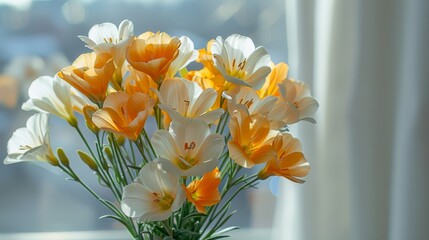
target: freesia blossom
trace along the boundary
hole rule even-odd
[[[263,163],[274,157],[275,153],[271,143],[275,135],[275,132],[270,130],[270,124],[267,118],[261,115],[250,116],[246,110],[241,108],[241,109],[236,110],[233,114],[229,123],[229,127],[231,135],[231,139],[228,143],[228,146],[230,157],[239,165],[246,168],[250,168],[257,164]]]
[[[207,43],[207,47],[199,50],[199,55],[196,61],[202,64],[204,67],[203,69],[190,71],[184,77],[199,84],[202,89],[208,89],[213,88],[217,92],[217,96],[216,101],[214,105],[216,108],[221,107],[226,109],[226,104],[223,104],[223,106],[220,106],[220,101],[222,94],[225,88],[229,88],[230,83],[226,81],[222,74],[218,71],[214,65],[213,56],[211,52],[211,46],[215,40],[213,39]]]
[[[82,93],[92,101],[97,104],[101,104],[105,100],[109,81],[111,81],[115,68],[111,55],[107,53],[101,53],[97,54],[93,52],[80,55],[72,64],[73,65],[63,68],[58,74],[59,76]]]
[[[73,110],[78,113],[84,115],[84,107],[86,106],[90,106],[93,108],[98,108],[99,107],[92,102],[84,95],[76,89],[74,87],[70,87],[72,100],[73,104]]]
[[[181,44],[178,50],[179,52],[177,57],[171,64],[166,74],[166,78],[173,77],[174,77],[177,72],[186,67],[189,63],[194,61],[197,59],[198,55],[198,51],[194,49],[194,44],[191,39],[185,36],[183,36],[179,38]]]
[[[223,109],[217,109],[210,112],[210,109],[216,101],[217,94],[214,89],[208,89],[202,90],[200,86],[196,83],[185,79],[177,78],[170,79],[166,79],[157,92],[160,103],[160,108],[167,111],[171,118],[172,115],[179,114],[184,117],[191,118],[199,118],[204,120],[208,124],[212,123],[218,119],[219,119],[223,112]]]
[[[121,208],[125,215],[136,219],[140,222],[157,221],[161,221],[169,218],[173,212],[179,210],[185,200],[185,194],[182,188],[181,189],[178,176],[168,173],[161,169],[157,161],[156,160],[146,164],[140,171],[137,181],[124,187],[121,204]]]
[[[233,34],[224,40],[219,36],[217,37],[215,42],[212,44],[211,51],[215,60],[214,63],[216,67],[226,80],[231,83],[237,85],[242,85],[254,88],[255,89],[260,89],[263,85],[267,76],[271,70],[269,66],[270,62],[270,57],[265,48],[261,47],[256,48],[252,40],[248,37],[242,36],[237,34]]]
[[[297,81],[290,79],[288,79],[283,81],[279,87],[281,94],[278,103],[274,107],[270,115],[270,118],[276,121],[278,126],[281,127],[283,125],[295,123],[301,120],[305,120],[314,123],[316,122],[313,117],[318,108],[318,103],[311,95],[308,87],[305,83]]]
[[[52,114],[64,119],[74,126],[78,123],[73,113],[73,104],[76,99],[72,99],[71,87],[65,82],[56,75],[54,78],[49,76],[43,76],[33,81],[28,90],[28,94],[30,99],[25,102],[22,106],[22,110],[29,111],[34,110],[39,112],[48,113]]]
[[[264,169],[258,174],[259,178],[264,179],[268,178],[270,176],[282,176],[292,181],[299,183],[304,183],[305,181],[299,178],[307,176],[307,175],[310,170],[310,166],[302,153],[300,141],[287,133],[282,133],[275,137],[273,141],[273,147],[276,153],[275,157],[268,161]]]
[[[220,172],[218,168],[216,168],[211,171],[203,175],[202,179],[197,179],[193,181],[186,187],[183,186],[188,200],[195,206],[198,212],[202,213],[206,213],[205,207],[214,205],[220,202],[221,198],[221,195],[218,189],[221,181],[220,176]]]
[[[218,93],[218,97],[220,97],[222,92],[225,88],[226,83],[225,79],[222,75],[217,69],[214,64],[213,56],[211,52],[211,46],[215,40],[210,40],[207,44],[206,49],[199,49],[199,55],[196,61],[203,64],[204,68],[198,71],[192,71],[188,72],[188,79],[192,80],[200,84],[200,86],[204,89],[210,88],[214,88]]]
[[[287,79],[288,71],[289,71],[289,67],[286,63],[282,62],[280,62],[280,63],[276,65],[271,67],[271,71],[269,75],[266,78],[266,80],[264,84],[261,89],[258,90],[258,94],[261,98],[269,96],[279,96],[280,94],[279,86],[278,85],[282,83],[283,80]]]
[[[131,95],[119,90],[118,92],[112,93],[107,96],[102,108],[98,110],[93,114],[92,119],[93,123],[99,128],[108,131],[119,134],[135,141],[141,133],[147,118],[153,109],[154,104],[154,100],[150,99],[148,95],[141,93],[135,93]]]
[[[160,159],[163,169],[178,176],[200,176],[209,171],[213,170],[216,166],[225,144],[222,135],[218,134],[211,134],[210,129],[206,122],[201,119],[195,118],[193,119],[183,118],[180,120],[171,122],[169,131],[165,130],[159,130],[154,133],[151,140],[153,146]]]
[[[179,48],[181,44],[180,40],[176,37],[171,37],[166,33],[157,33],[147,32],[142,34],[136,39],[134,39],[126,51],[126,58],[130,65],[137,70],[148,74],[155,82],[159,84],[164,80],[172,62],[176,59],[179,53]]]
[[[78,36],[81,40],[87,44],[86,46],[91,49],[98,53],[103,52],[109,53],[113,56],[114,62],[117,67],[120,68],[124,62],[125,58],[125,49],[133,37],[133,33],[134,27],[132,22],[128,20],[123,20],[118,27],[112,23],[108,22],[100,24],[95,25],[89,30],[88,37],[84,36]]]
[[[130,65],[126,65],[127,69],[129,73],[125,79],[123,83],[123,88],[126,93],[131,94],[138,92],[144,93],[149,95],[152,98],[156,100],[157,98],[156,94],[150,89],[154,89],[158,88],[156,84],[148,74],[136,70]]]
[[[10,164],[25,161],[41,161],[48,162],[52,165],[57,166],[58,162],[53,153],[50,145],[48,127],[48,114],[42,113],[36,113],[27,120],[26,127],[20,128],[15,131],[10,139],[9,139],[7,147],[8,154],[4,161],[4,164]]]
[[[273,96],[268,96],[262,99],[261,99],[257,93],[257,91],[249,87],[241,86],[235,86],[232,90],[224,92],[223,95],[228,101],[228,110],[232,116],[232,113],[237,109],[237,105],[241,105],[245,106],[248,111],[249,115],[254,115],[261,114],[267,116],[277,101],[277,98]]]

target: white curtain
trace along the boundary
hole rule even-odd
[[[290,76],[306,82],[312,87],[314,96],[320,103],[316,125],[301,123],[299,127],[294,129],[297,136],[302,140],[304,153],[313,167],[305,185],[295,185],[284,181],[275,219],[273,239],[312,240],[335,240],[339,239],[366,240],[401,240],[406,239],[419,240],[429,239],[429,28],[429,0],[285,0]]]

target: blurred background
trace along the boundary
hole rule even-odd
[[[316,118],[318,124],[301,123],[291,126],[292,133],[301,139],[304,153],[313,168],[304,185],[298,185],[282,180],[277,198],[272,195],[267,184],[260,185],[260,189],[242,194],[238,204],[233,205],[240,211],[232,222],[248,229],[269,229],[273,239],[308,240],[330,240],[334,239],[369,240],[427,239],[427,224],[429,220],[429,126],[429,46],[429,0],[381,0],[367,1],[349,0],[228,0],[209,1],[187,0],[139,0],[120,1],[74,0],[62,1],[0,0],[0,103],[0,158],[6,157],[6,144],[14,129],[22,127],[30,114],[19,110],[21,104],[26,98],[26,89],[31,81],[43,74],[53,74],[81,53],[88,51],[76,35],[86,35],[92,25],[104,22],[119,24],[124,18],[134,21],[136,35],[145,31],[164,31],[176,36],[187,35],[193,40],[197,48],[205,47],[207,41],[219,35],[225,37],[233,33],[250,36],[256,44],[267,48],[274,62],[286,61],[290,67],[289,76],[307,82],[320,105]],[[0,165],[0,233],[63,231],[105,230],[118,228],[112,221],[95,219],[107,212],[75,183],[64,181],[64,175],[54,170],[27,164],[17,164],[9,166]],[[74,146],[67,151],[84,146],[75,146],[76,135],[68,125],[53,117],[53,146]],[[91,172],[82,166],[79,171],[91,179]],[[98,188],[102,195],[107,195],[104,189]],[[96,180],[89,183],[96,188]]]
[[[53,75],[63,67],[69,65],[78,55],[90,51],[77,36],[82,35],[87,36],[90,28],[95,24],[111,22],[117,25],[124,19],[133,20],[135,36],[147,31],[164,31],[175,37],[185,35],[193,39],[196,49],[205,48],[207,41],[218,36],[226,37],[233,33],[237,33],[251,37],[257,46],[264,45],[271,54],[273,61],[287,61],[284,1],[280,0],[261,1],[255,0],[246,1],[148,0],[109,1],[103,0],[0,0],[0,72],[0,158],[4,159],[7,154],[6,149],[7,142],[15,129],[25,126],[25,122],[32,113],[20,110],[21,105],[27,98],[27,88],[33,80],[42,75]],[[110,213],[74,182],[63,180],[67,176],[56,169],[39,164],[25,164],[0,165],[0,233],[28,232],[77,231],[122,229],[111,220],[98,220],[98,217]],[[232,220],[231,225],[239,225],[243,227],[271,228],[272,223],[275,199],[266,184],[256,191],[244,192],[235,206],[240,212]],[[73,156],[75,149],[85,149],[84,145],[76,145],[81,142],[74,129],[57,117],[51,117],[53,150],[60,146]],[[109,193],[105,188],[99,187],[96,179],[85,165],[77,163],[75,166],[93,188],[107,198]],[[264,207],[251,207],[260,205],[261,200],[265,202]]]

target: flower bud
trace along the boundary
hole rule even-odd
[[[94,159],[87,154],[79,150],[77,152],[82,161],[90,168],[95,171],[98,171],[98,168]]]
[[[118,144],[118,145],[123,146],[125,142],[126,138],[124,136],[117,134],[115,134],[115,138]]]
[[[48,154],[50,155],[46,155],[48,163],[52,165],[53,166],[59,166],[59,163],[57,158],[54,158],[56,157],[52,155],[54,154]]]
[[[105,146],[103,150],[109,159],[110,160],[114,159],[113,158],[113,154],[111,148],[109,146]]]
[[[69,167],[69,160],[64,151],[62,148],[58,148],[57,151],[58,158],[60,159],[61,164],[62,164],[67,167]]]
[[[98,134],[100,130],[94,123],[92,120],[92,117],[95,111],[97,111],[97,108],[91,105],[87,105],[83,107],[83,114],[85,118],[85,122],[87,127],[95,134]]]

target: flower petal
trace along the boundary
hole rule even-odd
[[[154,148],[159,157],[167,159],[171,161],[172,161],[176,158],[179,153],[179,150],[174,138],[172,136],[168,131],[164,130],[157,130],[153,135],[151,139],[152,145]]]
[[[128,216],[133,218],[141,216],[147,212],[153,210],[153,205],[147,203],[152,201],[151,197],[152,193],[147,190],[142,184],[138,183],[131,183],[123,188],[123,195],[121,203],[121,208],[124,213]]]

